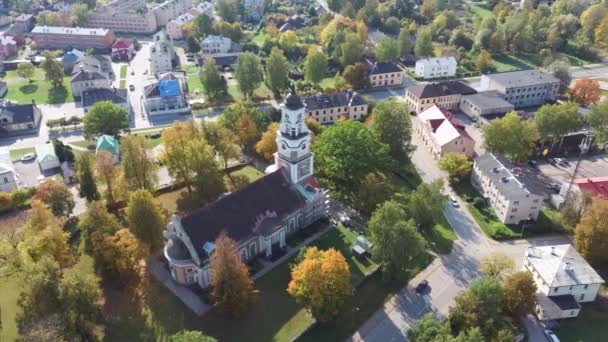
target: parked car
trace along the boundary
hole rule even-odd
[[[566,167],[570,166],[569,162],[563,158],[554,158],[555,161],[558,165]]]
[[[415,288],[415,291],[420,294],[421,293],[428,287],[428,280],[424,279],[426,280],[421,281]]]
[[[36,154],[34,153],[29,153],[24,155],[19,159],[23,162],[33,160],[36,158]]]
[[[449,201],[452,206],[456,208],[459,208],[459,204],[455,197],[454,197],[450,195],[449,197]]]
[[[534,169],[538,169],[538,167],[537,162],[533,160],[529,160],[527,163],[530,167]]]
[[[548,340],[552,342],[558,342],[560,341],[558,337],[549,329],[545,329],[544,332]]]
[[[561,189],[561,185],[557,183],[550,183],[546,185],[547,188],[554,191],[555,193],[559,193]]]
[[[130,86],[129,84],[129,89],[130,91],[134,91],[135,89],[134,85],[132,83]]]

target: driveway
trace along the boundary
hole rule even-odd
[[[527,247],[531,245],[544,245],[568,243],[568,239],[562,236],[545,237],[522,240],[515,240],[501,243],[486,237],[466,209],[445,205],[444,214],[448,222],[459,238],[454,244],[450,254],[437,257],[427,268],[416,276],[381,308],[376,311],[347,341],[404,341],[412,323],[426,314],[431,313],[437,319],[443,319],[447,317],[454,299],[478,274],[479,261],[492,252],[501,252],[511,257],[515,262],[517,270],[522,267],[522,258]],[[444,178],[445,174],[437,168],[437,164],[425,147],[420,145],[417,137],[413,137],[412,142],[418,147],[413,154],[412,159],[424,182],[430,182],[439,178]],[[429,290],[421,295],[415,293],[414,288],[423,278],[429,282]]]

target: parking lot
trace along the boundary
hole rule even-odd
[[[577,171],[575,178],[605,177],[608,176],[608,154],[603,154],[599,155],[594,155],[584,156]],[[565,158],[568,162],[569,165],[552,165],[544,161],[539,161],[538,167],[546,177],[556,182],[568,182],[571,180],[576,164],[577,157],[570,158]]]
[[[37,185],[39,182],[38,178],[41,174],[41,171],[36,160],[22,161],[18,160],[13,162],[14,168],[17,173],[19,178],[23,184],[23,187],[29,187]],[[60,173],[60,168],[52,171],[48,171],[42,174],[45,178],[53,176]]]

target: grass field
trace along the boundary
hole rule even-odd
[[[119,82],[119,89],[126,89],[126,81],[125,79],[121,79]]]
[[[582,308],[577,318],[561,320],[559,326],[555,331],[560,340],[564,342],[576,342],[599,341],[601,336],[608,336],[608,303],[608,290],[604,289],[598,296],[595,302],[582,304]]]
[[[18,335],[17,326],[15,320],[18,308],[17,305],[17,301],[22,289],[21,277],[19,273],[6,277],[0,277],[0,307],[2,310],[1,322],[2,329],[0,329],[0,341],[13,341],[17,339]]]
[[[23,148],[10,150],[10,156],[13,160],[21,158],[24,155],[30,153],[34,153],[35,151],[34,147],[26,147],[28,148]]]
[[[187,82],[189,93],[194,94],[203,92],[203,86],[200,80],[199,75],[200,68],[194,66],[190,66],[185,69],[186,73]],[[229,97],[222,100],[229,101],[236,101],[241,100],[244,98],[242,93],[239,89],[236,79],[227,79],[228,93]],[[254,96],[258,98],[270,98],[273,96],[272,91],[270,91],[264,83],[261,83],[259,87],[254,91]]]
[[[127,65],[121,65],[120,70],[120,78],[123,79],[127,77],[127,67],[128,69]]]
[[[494,66],[497,72],[502,72],[518,70],[527,69],[533,68],[535,65],[528,60],[516,56],[508,55],[504,55],[500,56],[493,57],[494,62]]]
[[[8,92],[5,98],[20,103],[31,103],[32,100],[35,100],[37,104],[57,104],[75,101],[71,93],[70,80],[69,76],[64,76],[63,88],[52,89],[50,82],[45,80],[44,71],[40,68],[36,68],[31,83],[27,80],[22,78],[17,75],[16,70],[11,70],[7,71],[5,76],[2,80],[8,83]]]

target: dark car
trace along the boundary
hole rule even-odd
[[[536,169],[538,168],[537,162],[533,160],[529,160],[527,163],[531,168]]]
[[[551,165],[555,166],[557,165],[557,161],[553,158],[548,158],[547,160]]]
[[[428,287],[428,280],[423,280],[415,287],[415,291],[420,294],[421,293]]]

